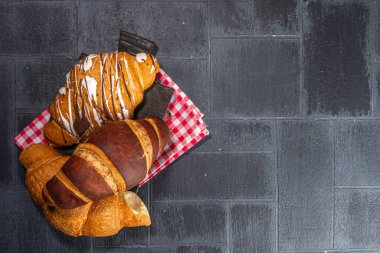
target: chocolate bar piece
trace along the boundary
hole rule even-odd
[[[158,48],[158,47],[154,42],[136,35],[121,30],[120,32],[119,43],[118,51],[123,52],[127,52],[130,54],[135,55],[139,53],[148,53],[155,56],[157,54]]]
[[[151,117],[163,118],[166,112],[172,96],[173,90],[170,88],[160,84],[154,83],[149,89],[145,91],[143,100],[141,104],[136,108],[135,113],[135,119]]]
[[[80,55],[78,60],[81,60],[85,59],[88,55],[88,54],[82,52]]]

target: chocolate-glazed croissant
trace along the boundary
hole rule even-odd
[[[109,236],[115,234],[123,227],[148,226],[151,222],[147,208],[139,197],[134,192],[125,192],[116,194],[98,201],[90,202],[85,205],[72,209],[61,209],[50,205],[44,197],[42,190],[46,184],[61,168],[70,157],[61,155],[50,146],[45,144],[34,144],[21,151],[20,159],[26,170],[26,187],[31,194],[34,200],[42,209],[44,215],[49,222],[59,230],[68,235],[77,237],[82,235],[91,236]]]
[[[133,118],[134,110],[142,101],[144,91],[150,87],[154,81],[156,74],[159,70],[159,66],[155,57],[149,54],[143,53],[139,53],[135,56],[129,54],[125,52],[118,52],[109,54],[93,54],[78,62],[70,71],[67,76],[67,81],[65,86],[61,88],[55,100],[49,107],[51,118],[44,128],[44,134],[47,140],[54,146],[68,146],[80,142],[80,140],[88,136],[93,130],[107,122],[125,119]]]
[[[153,162],[169,141],[169,129],[165,122],[160,119],[149,118],[140,120],[124,120],[108,123],[98,128],[82,143],[77,146],[72,156],[63,156],[47,144],[34,144],[23,150],[20,155],[20,161],[26,169],[26,185],[34,200],[42,207],[44,214],[51,224],[63,232],[73,236],[85,235],[94,236],[105,236],[115,234],[124,226],[131,226],[150,225],[149,215],[145,206],[135,194],[126,191],[139,184],[145,177]]]
[[[146,176],[152,164],[167,143],[169,136],[169,131],[165,122],[160,119],[144,119],[142,120],[126,120],[108,123],[94,131],[85,142],[78,145],[74,151],[73,156],[68,160],[63,165],[46,184],[42,191],[44,196],[51,205],[63,209],[70,209],[87,204],[92,201],[97,201],[104,198],[133,188],[139,184]]]

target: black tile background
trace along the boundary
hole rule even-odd
[[[0,0],[0,112],[2,119],[0,128],[0,252],[86,252],[197,253],[326,253],[380,253],[380,2],[376,0],[177,0],[96,0],[18,1]],[[65,81],[65,75],[80,53],[113,52],[116,48],[120,28],[154,40],[160,47],[158,58],[163,68],[183,89],[204,113],[211,135],[139,190],[139,194],[149,207],[153,222],[151,227],[124,229],[117,235],[105,238],[70,238],[52,228],[44,219],[39,209],[32,201],[24,186],[24,171],[18,161],[19,151],[12,142],[13,137],[49,104]]]

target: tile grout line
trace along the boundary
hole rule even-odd
[[[337,190],[365,190],[369,189],[380,190],[380,186],[335,186],[334,189]]]
[[[289,117],[283,116],[263,116],[233,117],[225,117],[220,116],[216,117],[208,117],[205,119],[210,120],[257,120],[255,121],[264,120],[310,120],[308,121],[317,120],[332,120],[336,121],[345,120],[352,120],[356,121],[365,120],[370,120],[374,121],[376,120],[380,120],[380,115],[379,117],[365,116],[360,117],[348,116],[334,117],[328,116],[324,117],[322,116],[318,117],[306,116],[299,117],[293,116]]]
[[[275,252],[279,252],[279,133],[278,122],[274,122],[275,126],[275,131],[276,155],[276,202],[275,204],[276,208],[275,212],[276,218],[276,223],[275,221],[276,227],[276,239]]]
[[[226,218],[227,222],[226,223],[226,252],[229,253],[231,252],[231,247],[230,242],[231,244],[231,237],[230,239],[231,233],[231,205],[228,201],[226,204],[227,211],[226,214],[227,217]]]
[[[254,39],[261,40],[296,40],[298,41],[301,37],[298,35],[258,35],[250,34],[230,35],[220,35],[214,34],[209,36],[212,38],[217,39],[249,39],[256,40]]]
[[[253,151],[238,151],[228,150],[210,151],[195,151],[195,150],[190,153],[197,154],[264,154],[273,155],[276,153],[272,151],[251,150]]]
[[[249,20],[250,23],[248,24],[250,25],[249,30],[249,35],[253,35],[252,36],[256,34],[255,31],[255,7],[254,0],[249,0],[251,1],[247,1],[250,3],[249,7],[250,9],[250,13],[253,15],[250,15]]]
[[[331,236],[331,247],[334,248],[335,241],[335,187],[335,176],[336,156],[336,147],[337,137],[335,131],[336,133],[336,126],[335,122],[332,122],[333,143],[333,147],[334,151],[333,152],[332,171],[331,170],[332,176],[332,180],[331,184],[332,190],[332,215]]]
[[[76,9],[76,25],[77,23],[76,28],[76,57],[80,56],[79,55],[79,29],[78,31],[79,27],[79,19],[80,13],[79,2],[77,1],[75,1]]]
[[[208,77],[207,84],[207,92],[208,92],[207,96],[208,100],[207,111],[208,114],[211,114],[211,102],[213,89],[213,85],[211,81],[211,4],[210,0],[208,0],[208,8],[207,12],[208,18],[208,74],[207,79]]]
[[[62,54],[52,53],[48,53],[44,52],[42,53],[30,53],[20,54],[16,53],[8,54],[0,53],[0,58],[3,59],[16,59],[23,60],[38,59],[57,58],[63,58],[61,57],[68,58],[75,58],[76,56],[70,53]]]
[[[300,21],[299,25],[300,33],[300,46],[299,65],[300,69],[299,84],[299,104],[299,115],[302,116],[306,115],[306,100],[304,88],[305,87],[304,72],[304,63],[303,65],[304,59],[304,17],[303,19],[304,15],[303,16],[304,10],[304,5],[302,0],[299,0],[300,7],[299,16]]]
[[[95,248],[104,248],[111,249],[109,248],[114,248],[137,249],[146,249],[165,248],[177,248],[183,246],[206,246],[217,247],[221,247],[225,246],[225,243],[214,243],[197,242],[193,243],[181,243],[175,244],[177,243],[171,244],[156,244],[149,248],[147,246],[141,245],[119,245],[115,246],[115,245],[111,246],[101,245],[103,246],[98,246]]]
[[[370,46],[370,82],[371,104],[371,108],[370,110],[371,116],[375,117],[375,106],[377,101],[376,96],[376,48],[375,44],[376,38],[376,24],[375,17],[376,19],[378,12],[377,14],[376,2],[371,0],[370,4],[371,10],[373,10],[371,15],[370,13],[370,36],[370,42],[369,40]]]
[[[203,199],[197,198],[199,199],[185,199],[155,200],[151,201],[151,203],[155,203],[176,204],[191,204],[189,203],[198,204],[213,203],[213,204],[234,203],[274,203],[276,199]]]

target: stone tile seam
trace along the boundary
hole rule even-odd
[[[275,242],[276,242],[275,248],[275,252],[279,252],[280,244],[280,240],[279,223],[279,154],[280,150],[279,146],[280,142],[280,138],[279,127],[278,122],[274,122],[275,132],[274,140],[275,146],[275,153],[276,157],[275,164],[276,173],[275,184],[275,189],[276,193],[275,198],[275,214],[276,234],[276,238]]]
[[[258,121],[263,120],[274,120],[272,121],[279,120],[302,120],[306,121],[321,120],[342,121],[340,120],[355,120],[359,121],[362,120],[366,120],[373,121],[380,120],[380,117],[328,117],[283,117],[279,116],[275,117],[265,117],[258,116],[256,117],[210,117],[204,118],[207,124],[207,120],[250,120],[254,121],[254,120]]]
[[[211,35],[210,36],[211,40],[216,39],[214,40],[220,39],[218,40],[225,39],[243,39],[262,40],[277,40],[281,41],[282,40],[287,41],[289,40],[294,41],[298,41],[302,38],[298,35],[254,35],[250,34],[230,35],[221,35],[213,34]]]
[[[307,112],[307,93],[305,89],[304,70],[304,47],[304,14],[303,16],[304,10],[304,5],[303,0],[298,0],[298,4],[300,4],[301,12],[300,10],[299,17],[300,41],[299,66],[300,70],[299,83],[299,115],[304,116],[306,116]]]
[[[376,186],[335,186],[334,190],[336,191],[337,190],[380,190],[380,185]]]
[[[374,0],[371,0],[369,6],[371,7],[372,13],[370,17],[370,26],[369,30],[370,34],[369,36],[370,50],[370,65],[369,67],[370,71],[369,76],[371,100],[370,102],[371,104],[370,112],[372,116],[375,116],[375,110],[376,102],[380,102],[379,101],[375,101],[376,96],[375,92],[376,92],[375,86],[376,78],[376,48],[375,44],[376,38],[376,23],[375,19],[377,16],[377,9]]]
[[[231,205],[229,201],[228,203],[226,203],[226,237],[226,251],[227,253],[231,252],[231,239],[232,241],[231,234],[231,227],[232,223],[231,218]]]
[[[208,39],[208,48],[207,67],[207,72],[208,70],[207,77],[207,96],[206,96],[208,100],[207,103],[207,112],[211,112],[211,108],[212,90],[211,75],[211,30],[211,5],[210,0],[208,2],[207,14],[208,16],[207,20],[208,24],[207,23],[208,29],[208,35],[207,33]]]
[[[199,154],[235,154],[261,154],[274,155],[276,154],[272,151],[266,151],[257,150],[248,151],[250,150],[244,151],[231,151],[227,150],[215,151],[197,151],[195,150],[190,153]]]
[[[157,248],[174,247],[187,246],[200,247],[204,246],[217,247],[225,247],[226,245],[226,243],[203,243],[205,244],[199,243],[181,243],[177,244],[155,244],[150,246],[142,245],[128,245],[108,246],[94,246],[94,248],[121,248],[132,249],[136,248],[140,249]]]
[[[150,247],[145,247],[143,248],[148,248],[165,247],[173,247],[190,246],[199,246],[197,247],[204,246],[222,247],[226,247],[226,242],[215,242],[209,243],[205,242],[204,244],[200,243],[182,243],[164,244],[151,244]],[[134,248],[132,247],[119,247],[122,248]]]
[[[335,189],[334,191],[335,184],[335,180],[336,160],[336,155],[337,151],[336,148],[337,138],[337,134],[334,134],[337,132],[336,128],[336,124],[330,124],[331,132],[331,133],[333,136],[333,156],[331,172],[332,178],[331,182],[332,200],[332,208],[331,219],[332,217],[331,226],[331,246],[334,247],[335,245]]]
[[[209,204],[216,205],[222,205],[227,203],[231,205],[238,204],[246,204],[244,203],[251,204],[269,204],[271,205],[276,203],[275,199],[251,199],[247,198],[227,199],[206,199],[202,198],[204,199],[181,199],[159,200],[151,200],[150,203],[153,204],[175,204],[184,205],[188,204],[205,205]]]
[[[80,26],[79,21],[80,13],[79,2],[77,1],[73,1],[73,4],[75,4],[76,14],[75,18],[76,24],[75,31],[76,31],[75,35],[76,33],[76,51],[75,49],[77,57],[79,57],[79,28]]]
[[[296,251],[281,251],[278,253],[350,253],[353,251],[358,252],[365,251],[362,253],[373,253],[371,252],[376,253],[380,248],[371,248],[367,249],[363,248],[352,248],[347,249],[323,249],[317,250],[319,249],[308,251],[309,250]]]

